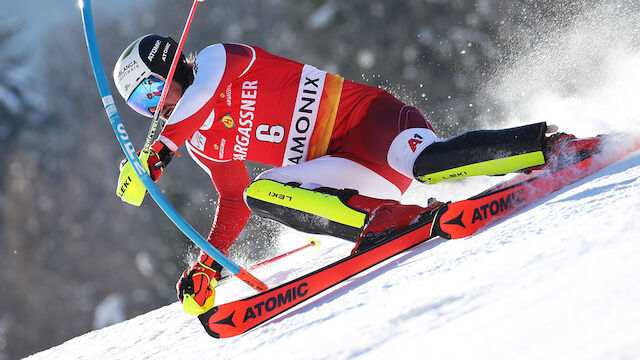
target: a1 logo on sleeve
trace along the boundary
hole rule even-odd
[[[417,134],[413,134],[415,135],[410,139],[409,138],[408,143],[412,151],[413,152],[415,152],[417,150],[417,146],[423,142],[423,137]]]

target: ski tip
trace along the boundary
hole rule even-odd
[[[218,307],[213,307],[213,308],[206,312],[200,315],[198,315],[198,318],[203,326],[206,332],[212,337],[216,338],[220,338],[220,334],[212,330],[209,326],[209,320],[211,316],[215,314],[218,310]]]
[[[216,306],[214,306],[214,307],[202,314],[198,315],[198,317],[202,324],[205,325],[208,321],[208,319],[218,311],[218,307]]]

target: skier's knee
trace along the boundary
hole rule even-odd
[[[358,191],[352,190],[340,190],[325,188],[313,190],[302,189],[297,183],[284,183],[267,179],[258,179],[250,184],[245,190],[244,194],[245,202],[252,212],[259,216],[274,220],[300,231],[309,233],[329,235],[353,241],[358,237],[367,218],[367,214],[356,210],[345,205],[347,199]]]
[[[403,131],[395,137],[390,146],[387,155],[387,162],[391,168],[408,177],[413,179],[413,169],[414,163],[418,155],[427,147],[437,141],[441,141],[432,130],[425,128],[411,128]]]

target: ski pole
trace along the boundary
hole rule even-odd
[[[140,179],[154,200],[165,213],[188,238],[230,272],[256,290],[261,291],[267,290],[268,286],[232,261],[204,239],[177,211],[167,200],[157,187],[138,158],[134,147],[119,116],[118,111],[111,94],[100,56],[93,19],[90,0],[79,0],[79,6],[82,10],[83,24],[88,51],[94,75],[104,107],[117,139],[127,158],[131,163],[136,174]]]
[[[310,237],[307,244],[296,249],[287,252],[270,259],[268,259],[249,268],[250,271],[254,270],[261,267],[276,261],[293,254],[310,247],[319,248],[320,242],[316,237]]]
[[[155,111],[154,116],[145,141],[142,151],[144,152],[148,152],[155,135],[156,130],[159,123],[159,118],[162,112],[173,76],[182,52],[183,46],[190,28],[198,3],[204,0],[194,0],[192,7],[189,14],[184,28],[175,54],[161,94],[160,99]]]
[[[307,244],[295,249],[291,250],[287,252],[254,265],[249,268],[248,271],[252,271],[257,269],[261,267],[274,262],[305,249],[313,247],[314,248],[320,248],[320,240],[314,237],[310,237]],[[226,279],[230,277],[230,275],[226,275],[221,278],[221,281]]]

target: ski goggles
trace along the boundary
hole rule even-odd
[[[153,118],[155,110],[158,105],[165,83],[165,81],[155,75],[151,75],[143,80],[134,90],[127,101],[128,105],[141,115]]]

